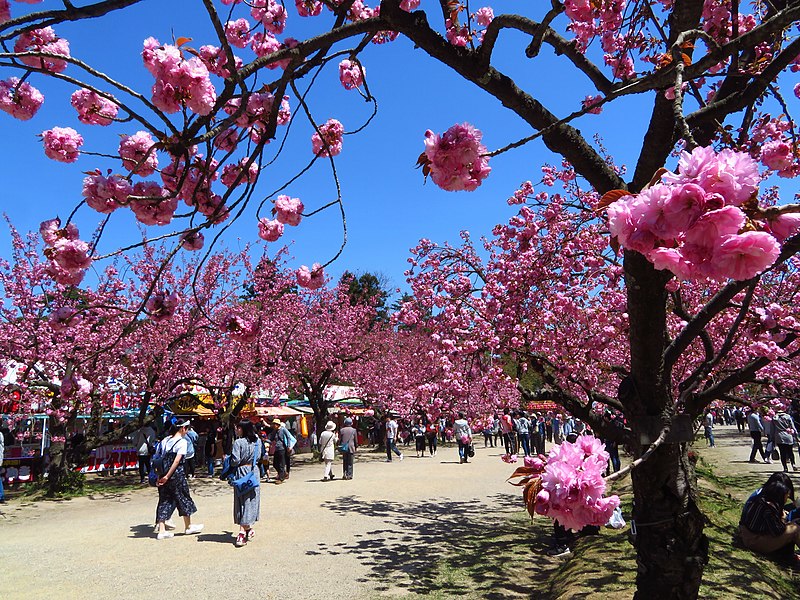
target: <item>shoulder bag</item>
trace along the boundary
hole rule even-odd
[[[256,458],[258,454],[258,441],[256,441],[253,451],[253,458],[251,471],[243,477],[232,480],[231,484],[234,488],[235,492],[237,496],[244,496],[260,486],[260,478],[256,469]]]

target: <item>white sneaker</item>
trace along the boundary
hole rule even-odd
[[[203,530],[204,526],[203,524],[193,524],[188,527],[185,531],[185,535],[189,535],[199,533]]]
[[[399,459],[401,462],[404,458],[404,456],[402,453],[399,457]]]
[[[176,527],[174,523],[170,520],[169,520],[165,522],[165,529],[170,531],[175,529]],[[159,530],[158,524],[155,524],[153,531],[154,534],[158,534]]]
[[[158,540],[169,539],[174,537],[174,533],[172,532],[171,532],[164,531],[157,534],[157,538]]]

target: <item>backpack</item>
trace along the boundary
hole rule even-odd
[[[169,465],[165,464],[165,443],[163,441],[155,447],[155,453],[151,458],[151,468],[148,477],[150,485],[156,485],[158,479],[164,476],[168,470]]]

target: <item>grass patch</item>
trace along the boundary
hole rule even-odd
[[[33,501],[54,501],[67,500],[79,497],[87,497],[110,498],[117,497],[143,487],[138,482],[138,472],[135,476],[127,475],[102,476],[96,475],[87,476],[80,473],[70,472],[67,477],[62,490],[52,497],[47,497],[47,490],[48,480],[42,478],[28,485],[13,496],[22,500]]]
[[[544,554],[551,541],[552,525],[548,519],[538,517],[533,520],[522,510],[494,525],[488,525],[484,534],[467,536],[443,551],[414,577],[414,583],[402,593],[404,598],[475,599],[535,598],[545,600],[567,600],[598,597],[601,592],[603,600],[630,599],[635,588],[636,566],[635,549],[631,542],[629,526],[620,531],[603,527],[599,535],[578,538],[572,555],[566,559],[552,559]],[[799,598],[800,577],[786,566],[733,544],[744,499],[764,481],[759,476],[722,476],[715,473],[710,464],[700,461],[697,468],[701,509],[706,516],[705,532],[709,539],[710,555],[699,594],[704,599],[779,598],[783,600]],[[620,496],[624,514],[628,519],[632,508],[632,488],[628,480],[615,483],[612,491]],[[386,598],[393,595],[391,590],[385,590],[374,597]]]

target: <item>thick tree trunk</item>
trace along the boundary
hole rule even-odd
[[[633,472],[637,560],[637,590],[635,598],[696,599],[707,557],[708,543],[703,531],[703,517],[696,504],[696,477],[684,444],[665,443]],[[668,422],[674,410],[671,386],[671,373],[665,369],[663,357],[667,342],[666,316],[667,298],[665,286],[670,274],[655,269],[641,254],[626,251],[625,268],[630,330],[631,374],[632,389],[626,389],[626,397],[622,399],[637,442],[636,455],[640,456],[654,439],[639,437],[644,433],[653,434],[649,426],[652,420]]]
[[[635,503],[633,515],[636,531],[634,542],[637,552],[636,600],[649,600],[653,598],[683,600],[696,599],[708,556],[708,538],[703,534],[704,518],[696,503],[697,492],[695,470],[688,458],[685,444],[665,444],[633,472]]]

